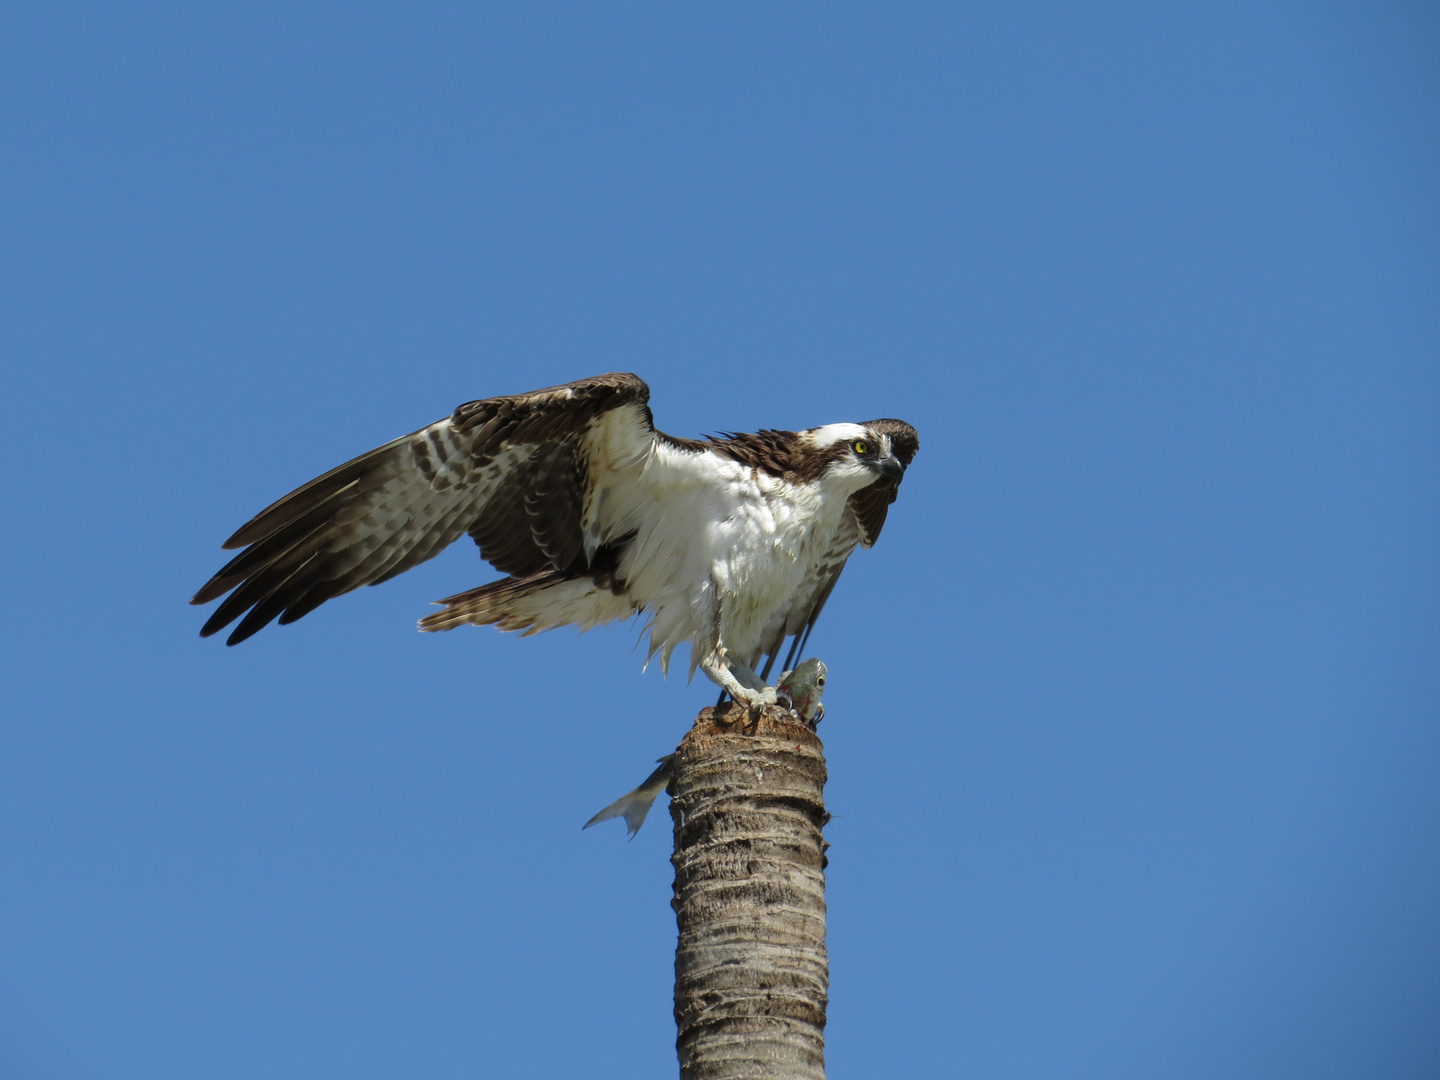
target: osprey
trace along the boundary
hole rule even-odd
[[[788,636],[794,659],[856,545],[873,545],[919,443],[914,427],[893,419],[693,440],[671,437],[654,428],[646,384],[633,374],[611,373],[561,386],[462,404],[450,416],[332,469],[264,509],[225,542],[225,549],[245,548],[202,587],[190,602],[201,605],[229,593],[200,631],[207,637],[240,618],[227,643],[235,645],[275,619],[290,624],[336,595],[387,580],[430,558],[467,533],[504,578],[440,601],[444,609],[421,620],[421,629],[435,632],[470,623],[530,634],[564,625],[591,627],[642,613],[648,616],[649,652],[667,672],[673,649],[689,642],[691,662],[736,700],[753,706],[774,703],[777,692],[763,681]]]

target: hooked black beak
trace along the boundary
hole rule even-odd
[[[887,455],[886,457],[877,459],[870,466],[887,478],[899,480],[904,476],[905,466],[899,459],[892,455]]]

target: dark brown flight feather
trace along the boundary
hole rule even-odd
[[[581,517],[587,479],[577,445],[599,415],[624,406],[637,407],[648,424],[648,386],[634,374],[612,373],[532,392],[469,402],[458,407],[450,418],[368,452],[314,479],[260,512],[225,543],[224,548],[245,548],[197,592],[191,603],[203,604],[230,592],[201,630],[206,637],[240,618],[227,643],[237,644],[278,616],[281,623],[291,623],[333,596],[388,579],[430,558],[469,531],[485,558],[505,573],[523,577],[549,570],[573,573],[584,569]],[[510,455],[499,476],[487,476],[485,471],[500,455]]]

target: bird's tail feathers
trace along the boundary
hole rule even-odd
[[[563,625],[578,625],[583,632],[597,625],[625,618],[633,614],[633,607],[626,597],[596,583],[592,578],[555,571],[547,571],[526,577],[509,577],[438,601],[445,609],[421,619],[419,626],[424,631],[447,630],[465,624],[494,625],[505,631],[519,631],[525,636]]]

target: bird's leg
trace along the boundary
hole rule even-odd
[[[738,703],[742,703],[751,709],[776,703],[775,691],[747,665],[731,654],[723,642],[720,590],[713,576],[704,594],[708,628],[705,640],[706,647],[697,665],[715,683]]]
[[[724,660],[732,675],[744,686],[762,696],[759,704],[774,704],[777,700],[777,691],[766,683],[752,668],[724,650]]]
[[[775,703],[775,689],[767,686],[749,667],[729,656],[725,648],[718,645],[703,657],[698,665],[708,677],[738,702],[752,708]]]

